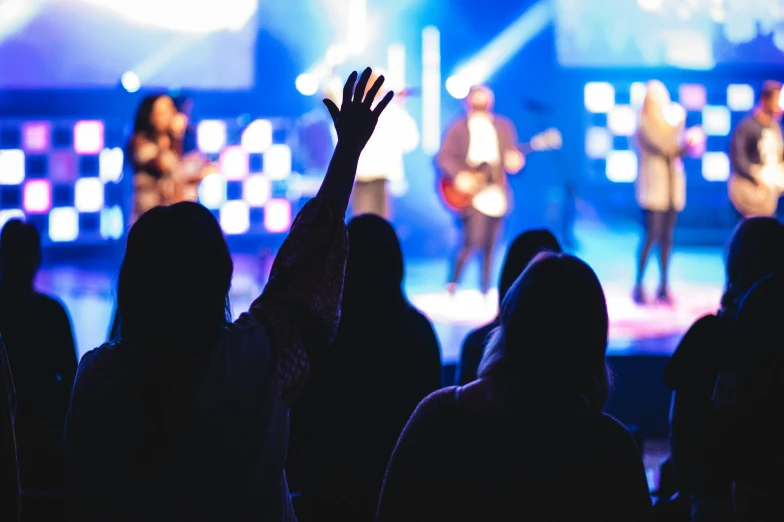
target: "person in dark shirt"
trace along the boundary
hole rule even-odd
[[[2,440],[2,465],[0,471],[0,519],[11,522],[18,521],[20,502],[19,474],[16,449],[14,422],[16,403],[16,399],[13,381],[8,363],[6,349],[1,337],[0,339],[0,436]]]
[[[66,414],[77,366],[77,355],[69,316],[63,305],[55,299],[35,291],[34,280],[41,260],[40,237],[34,226],[18,220],[10,220],[3,228],[0,238],[0,333],[5,343],[16,389],[18,405],[15,422],[16,439],[20,470],[20,482],[23,490],[62,490],[64,485],[63,472],[63,433]]]
[[[670,419],[671,458],[676,486],[681,496],[690,500],[696,520],[723,520],[730,504],[731,485],[720,461],[709,447],[716,419],[712,398],[720,370],[730,349],[733,318],[745,293],[760,279],[784,267],[784,226],[772,218],[760,217],[743,221],[736,229],[729,243],[726,265],[726,287],[719,312],[702,317],[691,326],[679,344],[663,373],[664,382],[673,392]]]
[[[397,236],[391,225],[379,216],[366,214],[351,220],[348,225],[349,248],[340,325],[334,343],[322,356],[313,358],[310,376],[299,402],[291,410],[291,430],[287,474],[292,490],[303,494],[296,515],[301,522],[327,521],[370,522],[374,520],[379,493],[386,467],[399,435],[419,402],[441,386],[441,361],[438,341],[430,322],[409,303],[402,289],[404,273],[403,257]]]
[[[759,102],[755,109],[736,126],[731,138],[729,155],[732,169],[729,185],[730,198],[735,208],[742,218],[757,216],[775,216],[782,186],[769,186],[769,182],[761,178],[759,170],[767,166],[779,167],[784,159],[784,142],[780,121],[782,114],[780,103],[782,84],[775,81],[768,81],[763,84]]]
[[[551,232],[543,229],[526,231],[517,236],[508,248],[499,283],[499,310],[508,291],[518,276],[522,273],[533,258],[543,251],[558,253],[562,250],[557,240]],[[462,386],[477,379],[477,370],[482,357],[489,334],[500,324],[498,315],[492,322],[474,330],[468,334],[464,341],[456,374],[455,385]]]

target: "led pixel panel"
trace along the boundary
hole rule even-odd
[[[104,147],[104,126],[102,121],[85,121],[78,121],[74,126],[74,132],[73,136],[74,144],[74,149],[76,153],[85,155],[98,154]]]
[[[206,154],[217,154],[226,146],[227,140],[227,127],[226,122],[219,120],[202,120],[197,127],[197,145],[200,151]]]
[[[638,162],[636,154],[632,151],[628,150],[619,151],[615,150],[610,152],[607,156],[606,161],[606,175],[609,180],[615,182],[631,182],[635,181],[637,176]]]
[[[754,107],[755,101],[755,93],[753,87],[747,84],[730,84],[727,88],[727,106],[731,111],[742,112],[750,111]]]
[[[592,113],[606,113],[610,111],[615,104],[615,89],[612,84],[605,82],[590,82],[585,84],[584,91],[584,103],[587,110]]]
[[[730,134],[731,126],[731,118],[730,111],[725,106],[706,106],[702,112],[702,126],[707,136],[726,136]]]
[[[20,209],[0,209],[0,231],[4,227],[7,222],[13,219],[25,220],[25,216],[24,212]]]
[[[609,131],[603,127],[597,127],[589,127],[586,133],[586,155],[592,159],[605,159],[608,153],[612,150],[613,144],[613,137]]]
[[[74,205],[79,212],[98,212],[104,207],[104,185],[100,178],[87,177],[78,179],[75,186],[75,200]]]
[[[77,239],[79,232],[79,213],[75,208],[70,207],[53,208],[49,214],[49,233],[50,239],[54,242],[71,242]]]
[[[679,88],[679,92],[678,96],[680,104],[687,110],[702,110],[707,103],[707,92],[704,85],[694,84],[682,84]]]
[[[269,120],[261,119],[257,119],[250,123],[243,131],[241,139],[241,145],[244,150],[249,153],[263,153],[273,144],[273,125]]]
[[[220,155],[220,171],[226,179],[234,181],[242,180],[249,174],[249,160],[248,153],[240,146],[230,146],[223,149]]]
[[[729,158],[727,154],[723,152],[706,152],[702,158],[702,177],[708,181],[726,181],[729,177],[731,168]]]
[[[52,131],[50,122],[37,121],[35,122],[26,122],[22,127],[22,147],[25,152],[30,153],[47,153],[51,146],[51,133]]]
[[[122,180],[125,159],[123,150],[118,147],[113,148],[106,148],[101,151],[99,157],[99,178],[105,183],[109,182],[116,183]]]
[[[125,227],[124,218],[121,207],[117,206],[110,207],[101,209],[100,216],[100,232],[102,237],[106,239],[120,239],[123,235]]]
[[[25,178],[25,155],[23,151],[19,149],[6,149],[0,151],[0,185],[12,185],[21,184]]]
[[[251,175],[243,182],[243,199],[252,207],[263,207],[269,200],[271,196],[271,182],[263,175]]]
[[[218,173],[207,175],[200,185],[198,190],[200,203],[209,209],[216,210],[222,206],[226,200],[226,180],[224,176]]]
[[[631,136],[635,134],[637,126],[637,112],[630,105],[615,105],[609,112],[607,116],[607,125],[610,131],[617,136]]]
[[[291,203],[286,199],[272,199],[266,205],[264,211],[264,226],[269,232],[276,233],[286,232],[290,228],[292,220],[292,212]]]
[[[50,180],[45,179],[36,179],[27,181],[24,186],[23,201],[24,210],[29,214],[45,214],[51,209],[52,203],[52,192]]]
[[[234,200],[228,202],[221,207],[219,220],[221,227],[225,233],[233,235],[247,233],[250,227],[250,210],[248,204],[241,200]]]
[[[264,169],[264,174],[268,176],[271,180],[281,180],[286,178],[291,173],[292,167],[292,153],[290,147],[286,145],[273,145],[265,152],[263,157]]]

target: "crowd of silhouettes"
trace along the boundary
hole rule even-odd
[[[509,246],[500,280],[498,317],[465,337],[454,386],[443,387],[441,349],[431,322],[410,303],[404,291],[404,256],[394,227],[380,216],[362,215],[344,223],[359,157],[391,95],[378,99],[384,76],[369,86],[370,69],[347,79],[340,107],[325,100],[339,139],[319,193],[299,213],[273,264],[267,285],[248,310],[233,321],[228,304],[234,263],[217,219],[204,207],[191,201],[156,207],[141,214],[129,232],[117,284],[115,315],[110,342],[85,354],[78,365],[69,315],[61,303],[34,290],[41,262],[41,243],[35,227],[15,219],[5,224],[0,237],[0,426],[3,444],[1,520],[137,521],[142,520],[242,520],[396,522],[447,520],[451,522],[517,519],[567,521],[740,520],[781,520],[784,361],[777,321],[784,311],[784,225],[771,218],[746,219],[732,234],[726,260],[726,289],[718,312],[698,319],[686,333],[663,374],[672,391],[670,474],[675,495],[660,502],[680,509],[654,508],[640,450],[626,427],[603,411],[613,385],[606,359],[609,325],[606,297],[596,274],[584,261],[565,253],[549,230],[522,232]]]

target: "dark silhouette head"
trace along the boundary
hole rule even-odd
[[[344,290],[344,308],[371,307],[379,305],[396,303],[399,299],[404,299],[402,289],[404,266],[402,251],[396,232],[390,223],[378,216],[367,214],[352,219],[348,225],[349,252],[347,260]]]
[[[203,346],[212,342],[229,320],[228,298],[233,268],[231,256],[218,222],[206,208],[196,203],[184,202],[168,207],[156,207],[143,214],[130,230],[125,256],[120,271],[117,293],[120,339],[141,345],[164,341],[175,347],[195,343]]]
[[[508,247],[499,282],[499,302],[502,302],[511,286],[537,254],[545,252],[561,253],[562,249],[556,238],[550,231],[543,229],[537,229],[524,232],[517,236]]]
[[[608,316],[604,292],[597,277],[589,266],[578,258],[566,254],[542,253],[536,257],[512,286],[503,301],[499,326],[492,335],[479,370],[479,377],[497,381],[501,389],[521,391],[524,395],[579,402],[596,411],[601,411],[610,388],[609,375],[605,362],[608,334]]]
[[[32,291],[35,277],[41,262],[41,254],[40,235],[35,226],[17,219],[12,219],[5,224],[0,235],[0,285],[8,289],[17,289],[21,291]]]
[[[168,95],[162,94],[155,94],[144,97],[137,110],[134,121],[134,134],[139,133],[154,136],[167,132],[172,118],[176,112],[176,108],[174,102]]]
[[[744,294],[758,281],[764,277],[784,267],[784,226],[775,219],[766,217],[749,218],[739,224],[734,231],[728,246],[726,265],[726,285],[722,303],[724,309],[733,313]]]

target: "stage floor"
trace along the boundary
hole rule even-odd
[[[634,257],[638,239],[637,231],[612,229],[595,222],[583,222],[575,228],[578,247],[574,253],[585,260],[593,267],[603,284],[607,298],[611,325],[610,355],[667,355],[671,353],[681,335],[697,317],[717,310],[723,283],[722,249],[677,247],[672,261],[671,287],[675,302],[672,307],[656,306],[638,307],[632,302],[630,293],[634,277]],[[470,262],[463,279],[463,288],[451,299],[444,290],[449,267],[447,259],[406,259],[406,289],[412,302],[433,321],[442,346],[444,364],[457,362],[463,337],[473,328],[491,321],[497,312],[497,295],[495,291],[487,300],[477,291],[478,269],[476,261]],[[86,261],[78,266],[57,266],[44,268],[39,275],[38,284],[41,289],[60,297],[71,313],[80,355],[105,341],[112,312],[113,289],[117,271],[106,269],[87,269],[90,263]],[[262,289],[268,264],[253,256],[239,255],[235,261],[235,274],[231,298],[235,317],[245,310]],[[646,279],[651,295],[655,290],[658,273],[658,261],[654,251]],[[496,263],[501,264],[504,254],[500,248]]]

